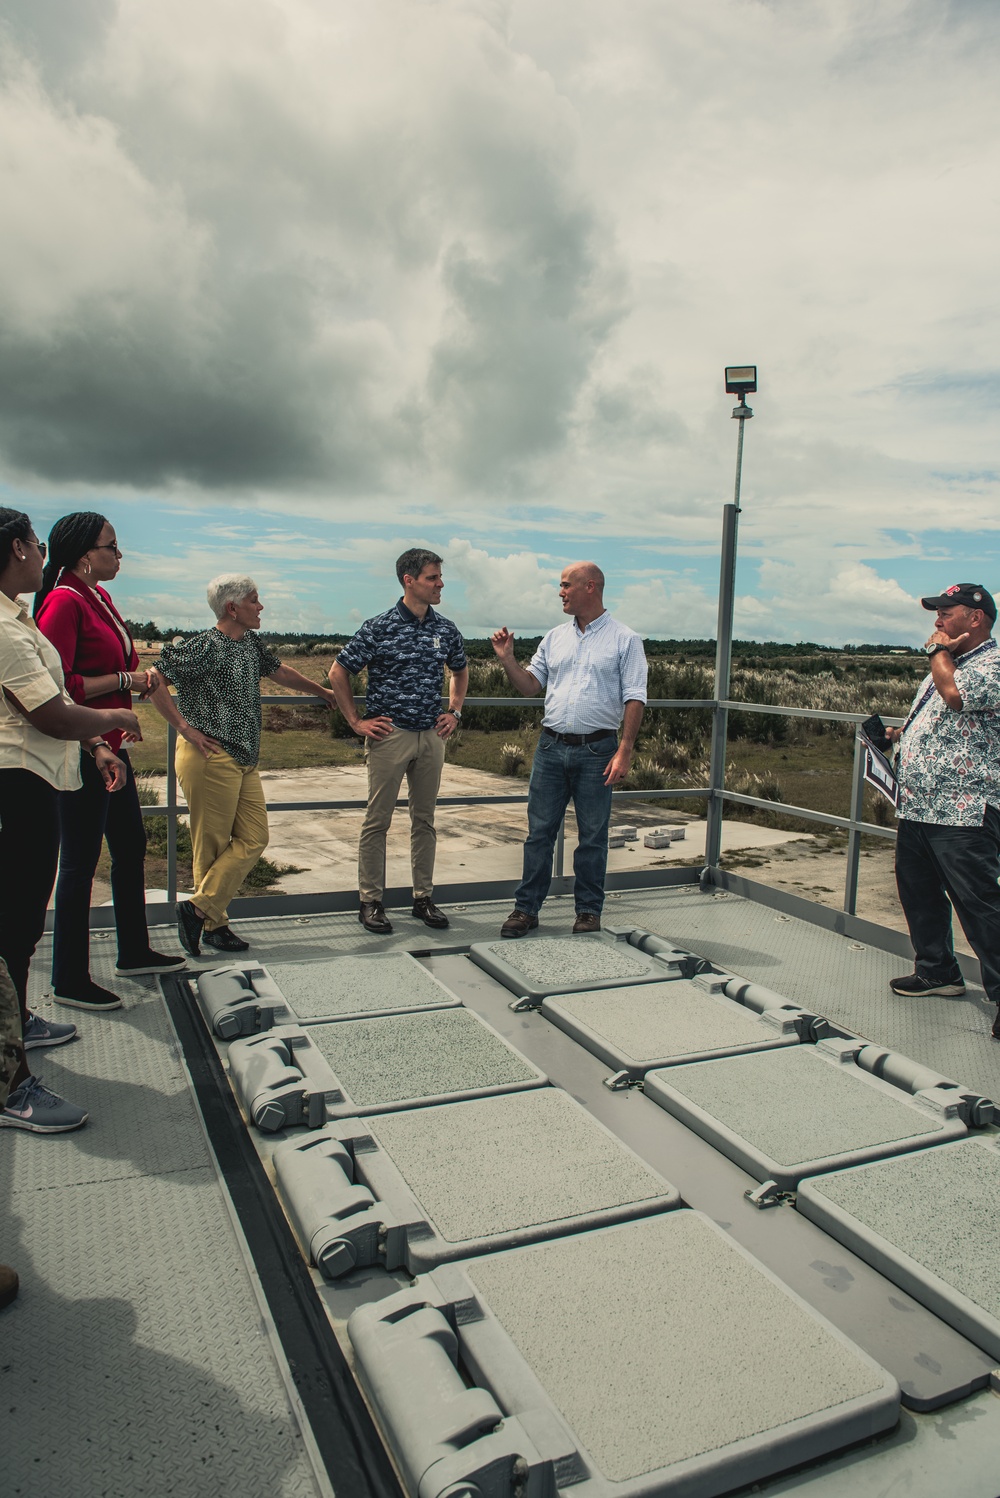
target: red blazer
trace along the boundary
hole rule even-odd
[[[139,660],[130,636],[108,593],[101,586],[94,589],[101,602],[96,601],[90,589],[70,571],[64,569],[55,586],[42,603],[36,621],[40,630],[56,648],[62,661],[67,691],[76,702],[92,707],[132,707],[131,693],[117,691],[85,700],[82,677],[138,670]],[[104,735],[116,752],[121,744],[122,732],[115,731]]]

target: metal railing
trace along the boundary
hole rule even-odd
[[[866,834],[895,839],[895,828],[862,821],[864,779],[860,737],[855,733],[849,814],[845,817],[728,790],[725,786],[726,753],[713,753],[708,785],[644,790],[625,789],[613,792],[614,799],[687,799],[707,801],[706,849],[719,848],[724,807],[730,802],[847,831],[847,858],[843,910],[853,916],[856,912],[862,835]],[[649,699],[647,709],[712,710],[716,726],[713,742],[728,746],[727,721],[728,711],[860,724],[868,714],[788,707],[715,698],[709,699]],[[164,805],[142,807],[144,817],[168,817],[167,860],[167,898],[173,902],[177,895],[177,817],[187,814],[187,806],[178,800],[175,767],[176,731],[167,725],[167,791]],[[364,810],[364,798],[266,802],[267,812]],[[439,806],[525,804],[528,798],[526,793],[505,795],[439,796]],[[545,699],[498,697],[467,697],[464,708],[495,707],[520,710],[542,710]],[[323,699],[304,696],[262,696],[262,706],[292,708],[314,705],[327,709]],[[554,852],[554,878],[563,878],[565,863],[565,830],[563,826]],[[904,719],[885,718],[887,725],[900,725]]]

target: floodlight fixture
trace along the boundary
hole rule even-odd
[[[757,391],[757,366],[730,366],[725,368],[725,389],[727,393],[736,394],[742,397]]]

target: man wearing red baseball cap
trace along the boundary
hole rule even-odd
[[[986,995],[998,1008],[991,1035],[1000,1041],[1000,652],[991,632],[998,612],[992,595],[979,583],[956,583],[939,595],[921,598],[922,608],[936,612],[935,627],[925,645],[930,667],[902,729],[889,729],[889,736],[899,747],[897,770],[901,792],[895,862],[897,887],[916,956],[914,973],[890,981],[890,989],[899,996],[961,995],[966,987],[953,950],[952,906],[979,961]]]

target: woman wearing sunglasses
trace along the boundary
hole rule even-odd
[[[27,1008],[29,965],[45,923],[46,908],[55,875],[59,847],[58,798],[80,785],[80,743],[95,766],[107,801],[115,801],[125,780],[125,765],[113,752],[106,739],[114,732],[140,738],[139,723],[131,709],[80,707],[66,694],[59,655],[34,624],[22,599],[41,587],[45,546],[38,541],[27,514],[0,507],[0,865],[5,875],[0,915],[0,1125],[42,1133],[61,1133],[77,1128],[87,1120],[86,1111],[51,1092],[28,1069],[25,1053],[33,1048],[58,1046],[75,1038],[75,1025],[52,1023]]]
[[[100,775],[87,755],[81,758],[82,787],[59,795],[60,859],[55,905],[52,983],[57,1003],[99,1013],[122,1006],[120,997],[92,981],[89,969],[89,917],[93,879],[105,837],[111,854],[111,882],[118,946],[117,974],[124,976],[170,972],[184,968],[185,958],[156,952],[150,948],[145,909],[144,863],[146,840],[133,770],[119,732],[106,737],[126,767],[126,782],[120,793],[109,798]],[[132,637],[103,585],[115,579],[122,561],[114,527],[100,513],[80,512],[59,518],[50,532],[48,559],[34,605],[37,626],[56,648],[63,663],[67,690],[76,702],[96,707],[131,707],[133,688],[144,694],[148,687],[147,673],[140,672]]]

